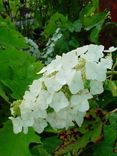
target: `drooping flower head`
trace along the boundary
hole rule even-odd
[[[41,133],[45,130],[43,129],[49,125],[53,128],[56,129],[70,128],[68,127],[73,126],[76,122],[78,126],[82,125],[84,117],[86,113],[89,109],[89,100],[95,95],[101,94],[103,91],[103,84],[106,79],[106,75],[107,69],[111,69],[112,65],[112,59],[110,54],[105,56],[104,53],[104,46],[100,45],[95,45],[91,44],[78,48],[60,56],[56,56],[56,59],[54,60],[48,65],[41,70],[38,74],[44,74],[41,78],[33,81],[32,85],[29,86],[29,90],[25,92],[23,99],[19,107],[20,113],[16,116],[13,110],[14,107],[11,108],[12,117],[10,117],[13,123],[14,128],[14,132],[17,133],[21,132],[23,130],[26,134],[28,131],[28,127],[33,127],[36,132]],[[117,50],[112,48],[111,48],[105,52]],[[90,85],[85,85],[88,83]]]

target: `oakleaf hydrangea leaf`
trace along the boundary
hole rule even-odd
[[[8,121],[4,124],[3,128],[0,129],[0,155],[3,156],[31,156],[31,154],[29,150],[29,144],[33,142],[37,143],[41,143],[40,138],[40,137],[36,135],[34,131],[31,129],[30,129],[28,134],[25,134],[21,133],[17,134],[17,135],[13,133],[12,126],[12,125],[10,121]]]

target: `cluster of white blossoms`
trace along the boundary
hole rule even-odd
[[[25,36],[25,40],[28,45],[30,45],[30,49],[27,51],[29,52],[34,56],[38,58],[40,57],[40,53],[38,45],[31,39],[30,39],[26,37]]]
[[[27,134],[28,130],[28,127],[33,127],[36,132],[41,133],[43,132],[45,127],[49,125],[54,129],[61,129],[65,128],[66,129],[76,124],[81,127],[86,113],[89,109],[89,100],[95,95],[97,95],[103,92],[103,84],[106,79],[106,75],[107,69],[111,69],[112,65],[112,59],[110,53],[106,53],[106,56],[104,55],[104,46],[100,45],[95,45],[91,44],[78,48],[60,56],[56,56],[56,59],[54,60],[40,71],[39,74],[44,74],[41,78],[33,81],[32,85],[29,86],[29,90],[25,92],[23,99],[19,105],[18,104],[19,110],[19,115],[15,117],[15,110],[13,106],[11,109],[12,117],[10,117],[13,123],[14,133],[18,133],[22,131]],[[105,51],[106,52],[111,52],[117,49],[111,47],[110,49]]]
[[[45,53],[42,57],[42,58],[46,58],[48,60],[44,63],[47,64],[49,64],[52,60],[52,58],[54,50],[56,44],[61,38],[63,36],[61,32],[60,28],[57,28],[55,32],[52,37],[53,38],[49,38],[48,42],[47,42],[45,50],[44,48],[44,53]]]

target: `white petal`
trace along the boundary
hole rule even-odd
[[[47,67],[47,70],[46,75],[53,73],[51,72],[59,71],[61,69],[62,65],[61,56],[56,56],[56,59],[51,62]]]
[[[24,97],[23,95],[23,100],[24,100],[26,104],[27,102],[27,104],[35,101],[36,99],[36,95],[35,94],[30,92],[31,91],[26,91]]]
[[[21,112],[21,116],[23,127],[25,126],[29,127],[27,126],[32,126],[34,122],[33,114],[31,110],[26,110],[28,109],[21,108],[20,110]]]
[[[36,101],[36,105],[42,110],[44,110],[48,108],[48,104],[51,103],[52,99],[52,94],[51,94],[46,90],[41,90],[39,95]]]
[[[84,117],[86,113],[84,112],[77,112],[77,113],[74,118],[74,119],[78,125],[80,127],[82,124],[84,120]]]
[[[86,77],[88,80],[92,80],[105,81],[106,77],[106,71],[107,73],[106,69],[101,66],[101,64],[98,64],[94,62],[86,62]]]
[[[34,112],[33,110],[32,116],[35,118],[33,119],[42,118],[43,119],[47,117],[47,113],[46,110],[42,110],[38,108],[37,110],[36,108]]]
[[[72,95],[70,100],[71,104],[72,107],[81,105],[85,99],[86,100],[93,98],[92,97],[92,95],[87,91],[89,90],[84,90],[83,92],[75,95]]]
[[[71,69],[77,65],[78,64],[78,60],[77,56],[75,52],[69,52],[65,54],[63,54],[62,59],[62,67],[67,70],[68,68]]]
[[[39,80],[34,80],[32,84],[32,85],[29,86],[29,91],[32,93],[30,94],[34,94],[36,97],[38,95],[42,87],[42,83],[41,79],[37,79]]]
[[[73,120],[74,114],[75,113],[71,114],[71,112],[72,110],[68,107],[67,107],[63,109],[58,112],[49,113],[48,116],[47,120],[52,127],[56,129],[59,129],[66,128],[66,129],[72,126],[74,126]]]
[[[83,112],[87,112],[85,111],[89,110],[89,104],[88,100],[86,100],[84,99],[80,105],[79,106],[78,108],[77,106],[78,110],[78,111]]]
[[[65,74],[64,70],[60,70],[56,75],[56,79],[59,83],[63,85],[66,84],[66,72]]]
[[[67,84],[71,82],[74,76],[76,71],[73,69],[70,70],[70,69],[65,70],[63,69],[57,73],[56,76],[56,80],[61,84],[63,84],[61,85]]]
[[[90,84],[90,91],[92,95],[100,94],[104,91],[103,86],[103,82],[99,81],[91,81]]]
[[[80,47],[76,49],[77,51],[77,56],[79,56],[87,52],[88,48],[88,45],[85,46],[81,47]]]
[[[52,128],[57,129],[61,129],[66,127],[66,113],[63,113],[61,117],[58,113],[54,112],[53,113],[49,113],[48,116],[47,120],[51,126]]]
[[[75,108],[80,111],[83,112],[87,111],[89,108],[89,106],[88,99],[92,97],[91,95],[89,98],[89,95],[84,95],[80,94],[82,95],[72,95],[71,97],[71,101],[70,99],[71,103],[71,107]]]
[[[82,101],[84,99],[88,99],[86,100],[93,98],[93,97],[89,91],[88,89],[85,89],[81,91],[80,96],[82,97]]]
[[[77,93],[81,90],[84,89],[83,81],[81,76],[81,72],[79,71],[77,71],[74,76],[71,82],[68,83],[69,88],[72,94],[76,94]]]
[[[68,99],[66,97],[62,91],[59,92],[54,94],[53,97],[52,103],[49,105],[57,112],[69,105]]]
[[[35,120],[35,124],[34,122],[33,127],[38,134],[39,132],[39,134],[43,132],[45,127],[47,126],[47,124],[46,120],[42,119],[38,118],[40,119]]]
[[[112,52],[116,51],[117,49],[117,48],[116,48],[113,46],[111,47],[107,50],[105,50],[103,51],[108,53],[109,51],[109,53]]]
[[[99,61],[99,59],[103,57],[103,54],[104,46],[101,45],[97,46],[99,45],[94,45],[92,44],[88,46],[88,50],[87,53],[82,55],[81,57],[89,61],[95,61],[95,62]]]
[[[11,117],[8,118],[11,119],[13,124],[13,130],[15,134],[17,134],[22,131],[22,121],[20,117],[15,118]]]
[[[59,71],[61,69],[62,65],[61,56],[58,56],[57,54],[56,58],[57,59],[55,59],[48,65],[42,69],[39,73],[39,74],[43,73],[47,75],[48,75],[56,71]]]
[[[113,64],[113,60],[112,60],[111,56],[110,56],[106,58],[102,58],[100,63],[103,68],[107,69],[111,69]]]
[[[46,87],[47,87],[48,92],[53,93],[60,90],[62,86],[63,85],[59,83],[55,78],[56,77],[51,77],[49,78],[45,78],[44,82]]]

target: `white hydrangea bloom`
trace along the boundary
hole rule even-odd
[[[57,28],[55,32],[52,37],[53,38],[49,38],[48,43],[47,41],[46,47],[43,52],[44,53],[42,57],[42,58],[46,58],[48,60],[46,62],[47,64],[51,62],[49,61],[53,58],[51,56],[53,55],[54,49],[57,42],[62,38],[63,34],[61,32],[60,28]]]
[[[15,133],[20,133],[18,132],[24,131],[24,133],[27,133],[29,127],[33,127],[36,132],[41,133],[43,132],[45,127],[49,124],[52,128],[57,129],[69,128],[70,126],[74,126],[74,122],[81,126],[83,122],[86,113],[89,109],[89,100],[95,95],[101,94],[103,91],[103,84],[106,79],[106,75],[107,69],[111,69],[112,65],[112,60],[111,55],[104,56],[104,46],[100,45],[94,45],[90,44],[92,45],[87,45],[76,49],[61,56],[56,56],[56,59],[54,60],[40,71],[39,74],[43,74],[41,78],[33,81],[32,85],[29,86],[29,90],[24,93],[23,99],[21,103],[18,107],[20,111],[15,112],[15,108],[11,108],[12,117],[10,117],[13,123],[13,128]],[[110,48],[109,51],[113,51],[117,48]],[[85,85],[87,81],[90,85]],[[12,107],[16,107],[13,104]]]
[[[28,45],[30,45],[30,49],[28,51],[34,56],[38,58],[40,57],[40,53],[38,45],[31,39],[30,39],[26,37],[25,36],[25,40]]]

